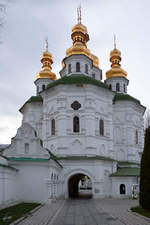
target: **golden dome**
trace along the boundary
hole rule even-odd
[[[93,61],[93,65],[98,68],[99,68],[99,59],[95,55],[91,54],[90,50],[87,47],[87,43],[89,39],[89,36],[87,32],[87,28],[83,25],[81,24],[77,24],[72,28],[72,32],[71,37],[73,41],[73,46],[67,49],[66,52],[66,57],[68,57],[72,55],[78,54],[82,54],[87,56],[88,57]],[[62,61],[63,69],[65,65]]]
[[[89,41],[89,37],[87,27],[82,24],[81,21],[81,8],[78,8],[78,22],[77,24],[73,26],[72,31],[71,37],[73,41],[73,46],[67,49],[66,52],[66,57],[68,57],[72,55],[78,54],[82,54],[87,56],[88,57],[93,61],[93,65],[98,68],[99,68],[99,61],[97,57],[91,54],[90,50],[87,47],[87,42]],[[65,64],[62,60],[62,65],[64,69],[65,65]]]
[[[110,53],[110,57],[115,56],[121,56],[121,53],[118,49],[114,48]]]
[[[71,37],[73,41],[73,46],[67,49],[66,52],[66,57],[68,57],[72,55],[78,54],[82,54],[88,56],[90,58],[91,58],[91,54],[89,49],[87,47],[87,43],[89,39],[89,36],[87,32],[87,29],[83,24],[79,23],[77,24],[72,28],[72,32]]]
[[[36,79],[42,78],[46,78],[54,80],[56,80],[56,74],[51,71],[52,67],[51,66],[53,63],[52,56],[50,52],[48,50],[48,44],[47,42],[46,51],[42,53],[41,60],[43,70],[42,70],[36,75]]]
[[[106,72],[106,79],[108,79],[114,77],[127,77],[127,72],[121,68],[120,61],[121,63],[121,53],[116,47],[116,43],[114,43],[114,48],[110,53],[110,62],[112,63],[111,66],[112,68]]]
[[[74,27],[73,25],[72,32],[72,33],[77,32],[87,33],[88,31],[87,32],[87,27],[80,23],[76,24]]]
[[[67,57],[74,54],[83,54],[89,57],[90,57],[91,54],[89,48],[88,50],[85,46],[78,44],[75,45],[67,49],[66,52]]]

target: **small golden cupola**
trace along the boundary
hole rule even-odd
[[[106,83],[109,87],[110,90],[121,93],[127,93],[127,87],[129,83],[129,80],[127,78],[127,72],[121,68],[120,61],[121,63],[121,53],[116,47],[116,38],[114,35],[114,48],[110,53],[110,62],[112,63],[111,65],[111,69],[106,72]]]
[[[78,23],[74,26],[72,28],[72,32],[71,37],[73,41],[73,46],[67,49],[66,52],[66,57],[68,57],[72,55],[86,55],[88,57],[93,61],[93,65],[98,68],[99,68],[99,58],[94,55],[92,55],[90,51],[87,47],[87,42],[89,41],[89,37],[87,27],[82,24],[81,21],[81,5],[77,10],[78,20],[77,18]],[[63,59],[62,63],[63,69],[65,66],[64,61]]]
[[[112,63],[111,65],[111,69],[106,72],[106,79],[108,79],[114,77],[127,77],[127,72],[121,68],[121,63],[120,65],[121,59],[121,53],[116,47],[116,39],[114,36],[114,48],[110,53],[110,62]]]
[[[56,74],[51,71],[52,67],[51,66],[53,63],[52,56],[50,52],[48,50],[48,41],[46,38],[46,51],[42,53],[41,60],[42,65],[43,63],[42,67],[43,69],[36,75],[36,79],[44,78],[54,80],[56,80]]]

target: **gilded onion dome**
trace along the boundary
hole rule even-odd
[[[46,51],[42,53],[41,60],[42,65],[43,63],[42,67],[43,69],[36,75],[36,79],[43,78],[47,78],[52,80],[56,80],[56,74],[51,71],[52,67],[51,66],[53,63],[52,56],[50,52],[48,50],[48,41],[46,41]]]
[[[68,57],[72,55],[78,54],[82,54],[87,56],[87,57],[91,58],[92,61],[94,66],[99,68],[99,62],[98,58],[94,55],[92,55],[90,51],[87,47],[87,42],[89,41],[89,37],[87,29],[87,27],[82,24],[81,21],[81,8],[78,8],[78,22],[74,27],[73,25],[71,37],[73,41],[73,46],[67,49],[66,52],[66,57]],[[62,64],[63,68],[65,66],[63,61],[62,60]]]
[[[111,69],[106,72],[106,79],[108,79],[114,77],[127,77],[127,72],[121,68],[121,63],[120,65],[121,59],[121,52],[116,48],[116,44],[114,41],[114,48],[110,53],[110,62],[112,63],[111,65]]]

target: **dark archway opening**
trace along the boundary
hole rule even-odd
[[[120,187],[120,194],[126,194],[126,188],[124,184],[121,184]]]
[[[70,178],[68,182],[68,186],[69,198],[84,198],[84,199],[88,198],[92,198],[92,184],[91,180],[87,175],[83,174],[76,174],[74,175]]]

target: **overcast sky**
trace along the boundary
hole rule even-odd
[[[65,55],[66,49],[72,45],[71,34],[71,27],[76,24],[77,20],[76,9],[81,2],[82,8],[82,23],[87,26],[90,39],[88,46],[92,53],[99,57],[100,67],[103,71],[103,76],[105,79],[105,73],[110,67],[109,54],[113,47],[113,35],[115,32],[117,39],[117,47],[122,53],[122,66],[128,73],[129,84],[128,93],[138,99],[148,108],[150,108],[150,74],[149,70],[150,58],[150,0],[70,0],[10,0],[5,12],[0,11],[0,17],[4,18],[4,24],[3,29],[0,29],[0,38],[2,42],[0,45],[0,121],[0,144],[11,143],[11,137],[15,136],[17,129],[21,124],[22,117],[18,110],[28,98],[35,94],[35,89],[34,82],[37,74],[41,69],[40,57],[43,50],[45,50],[45,36],[49,38],[49,50],[53,56],[53,70],[57,75],[58,79],[61,68],[61,62]],[[6,2],[6,0],[0,0],[0,4]]]

